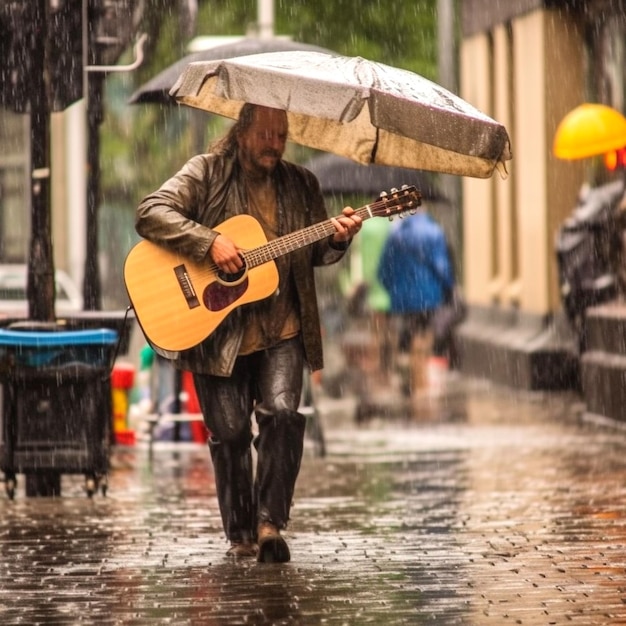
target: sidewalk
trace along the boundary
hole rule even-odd
[[[115,450],[107,497],[85,498],[80,477],[63,476],[62,498],[26,498],[19,487],[15,500],[0,499],[0,576],[0,617],[3,624],[323,624],[566,624],[613,624],[626,622],[626,434],[623,429],[586,422],[580,400],[572,394],[524,394],[456,376],[443,394],[428,397],[429,412],[421,415],[373,416],[357,427],[354,421],[355,398],[321,398],[319,408],[326,436],[326,457],[317,457],[307,448],[295,497],[292,523],[286,535],[292,551],[292,563],[267,565],[249,561],[234,562],[227,560],[208,452],[203,445],[156,443],[151,463],[145,445]]]

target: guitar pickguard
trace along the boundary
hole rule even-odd
[[[218,282],[214,282],[208,285],[205,289],[202,296],[204,306],[209,310],[215,312],[223,310],[241,298],[248,288],[248,278],[246,277],[243,281],[233,286],[228,286]]]

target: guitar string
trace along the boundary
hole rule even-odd
[[[266,243],[259,247],[246,251],[243,255],[249,268],[258,266],[285,254],[320,240],[336,231],[330,219],[310,226],[300,231],[288,234]],[[360,208],[354,212],[364,220],[376,216],[379,209],[383,207],[390,208],[402,206],[404,210],[410,210],[413,202],[406,202],[406,197],[415,196],[413,192],[407,191],[402,201],[386,199],[377,201]]]
[[[314,224],[302,230],[279,237],[260,246],[242,252],[248,269],[256,267],[283,255],[329,236],[335,231],[333,222],[329,219],[322,222]],[[364,220],[375,216],[392,218],[395,214],[411,210],[416,199],[418,206],[420,197],[413,188],[402,191],[403,195],[399,198],[385,198],[356,209],[355,213]],[[220,272],[219,267],[214,263],[210,263],[206,269],[215,274]],[[401,207],[401,210],[393,213],[380,213],[380,209],[386,208],[391,209]]]

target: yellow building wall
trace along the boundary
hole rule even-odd
[[[71,105],[62,112],[52,113],[51,118],[51,161],[52,165],[51,180],[52,241],[55,267],[66,270],[78,285],[82,284],[87,251],[85,246],[87,213],[86,205],[87,201],[86,180],[88,172],[86,165],[86,122],[87,116],[85,99]]]
[[[515,104],[515,146],[516,196],[519,208],[518,219],[518,247],[520,275],[520,308],[540,315],[549,311],[548,269],[553,251],[547,228],[547,178],[546,165],[549,146],[548,130],[546,126],[546,96],[544,84],[546,45],[544,11],[536,11],[515,20],[512,25],[515,69],[514,80]]]
[[[492,213],[494,205],[492,180],[463,178],[463,252],[464,288],[469,303],[486,305],[491,302],[490,284],[493,277],[493,259],[495,251],[492,233]],[[466,39],[462,42],[460,59],[461,77],[461,96],[488,115],[491,109],[492,92],[491,65],[491,48],[489,38],[482,34]]]
[[[509,177],[505,180],[497,179],[493,182],[495,195],[493,234],[496,248],[494,274],[491,291],[494,299],[503,305],[514,305],[518,302],[520,288],[516,228],[517,216],[514,192],[515,170],[515,161],[509,166]],[[507,128],[513,146],[515,146],[513,104],[512,78],[514,69],[512,59],[512,39],[509,24],[497,25],[493,32],[494,98],[493,117]]]
[[[585,101],[584,76],[584,47],[582,27],[570,20],[565,20],[558,11],[547,11],[545,15],[545,34],[547,42],[545,53],[546,116],[547,134],[546,159],[547,184],[546,188],[548,245],[554,247],[554,241],[559,228],[575,206],[581,186],[586,179],[587,169],[590,163],[589,159],[574,161],[564,161],[554,157],[552,149],[554,137],[559,123],[568,112]],[[560,295],[558,289],[558,270],[556,260],[553,254],[549,268],[549,301],[552,308],[560,306]],[[552,41],[559,41],[559,46],[552,45]]]
[[[515,307],[527,312],[542,315],[555,311],[561,305],[558,290],[555,238],[557,230],[574,206],[583,176],[582,164],[560,162],[552,156],[552,142],[558,123],[567,112],[582,102],[583,61],[582,57],[583,43],[579,29],[560,12],[538,10],[497,26],[491,31],[464,39],[461,49],[461,96],[506,126],[511,139],[513,158],[509,165],[509,177],[504,181],[496,174],[489,180],[463,179],[463,226],[465,291],[470,304],[485,306]]]
[[[65,167],[67,146],[65,140],[65,116],[61,113],[52,113],[50,124],[50,133],[51,153],[50,160],[53,165],[51,169],[51,217],[53,254],[55,267],[67,269],[69,262],[68,255],[69,243],[67,237],[69,215],[67,211],[68,201],[68,195],[71,191],[68,185]]]

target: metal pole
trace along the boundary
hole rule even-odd
[[[438,55],[438,70],[439,76],[438,80],[441,85],[450,91],[456,92],[456,83],[455,60],[456,49],[454,33],[454,24],[455,18],[454,13],[453,0],[437,0]]]
[[[454,0],[437,0],[438,53],[438,82],[444,87],[453,93],[457,93],[456,62],[457,49],[455,35],[455,13]],[[440,175],[441,190],[450,202],[458,217],[454,229],[452,245],[455,251],[456,260],[462,258],[461,246],[462,242],[461,180],[458,176]],[[456,269],[460,278],[462,268],[457,264]]]
[[[97,28],[96,19],[90,19],[95,8],[93,0],[83,0],[82,6],[83,80],[83,89],[87,114],[87,191],[86,214],[86,251],[83,288],[84,309],[95,311],[102,310],[102,283],[99,268],[99,210],[101,202],[100,131],[104,116],[104,105],[103,100],[105,75],[109,72],[130,71],[140,66],[143,61],[143,48],[148,36],[142,33],[135,46],[135,59],[133,63],[123,66],[100,66],[100,54],[97,48],[95,34],[91,39],[95,43],[90,47],[89,28]]]
[[[87,140],[88,144],[87,155],[88,169],[87,184],[86,256],[83,288],[84,310],[101,310],[101,284],[98,259],[99,241],[99,228],[98,219],[100,200],[100,126],[102,119],[102,108],[103,74],[88,74],[87,87]]]
[[[258,0],[257,9],[258,29],[259,37],[263,39],[270,39],[274,37],[274,0]]]
[[[100,199],[100,163],[99,159],[100,145],[99,127],[102,119],[102,83],[103,79],[101,74],[91,74],[87,68],[97,63],[97,59],[92,58],[95,51],[91,50],[89,44],[90,12],[90,0],[83,0],[82,7],[83,84],[83,95],[86,101],[87,123],[87,155],[86,222],[86,251],[83,281],[83,292],[84,310],[101,310],[101,284],[98,259],[98,211]]]
[[[37,0],[34,19],[36,35],[33,42],[31,87],[29,96],[30,106],[31,182],[31,236],[28,269],[27,294],[29,306],[29,318],[36,321],[54,321],[55,317],[54,303],[55,299],[54,266],[52,250],[51,225],[50,110],[48,88],[46,81],[47,0]]]

